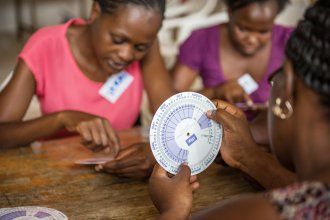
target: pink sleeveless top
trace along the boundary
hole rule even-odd
[[[19,56],[25,63],[33,74],[36,82],[36,88],[35,92],[39,100],[43,114],[48,114],[65,110],[74,110],[96,115],[107,119],[113,127],[117,130],[127,129],[133,126],[139,114],[143,88],[143,83],[141,70],[139,62],[134,62],[125,69],[134,79],[127,89],[123,92],[117,101],[113,104],[99,95],[99,91],[104,83],[96,82],[88,79],[80,69],[73,56],[66,34],[69,26],[73,24],[84,25],[85,21],[78,19],[74,19],[64,24],[40,29],[30,38],[19,55]]]

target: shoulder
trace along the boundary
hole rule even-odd
[[[24,50],[39,49],[43,49],[47,48],[48,45],[56,43],[62,40],[65,36],[65,32],[66,24],[60,24],[60,25],[44,27],[38,30],[31,36],[27,42],[24,47]]]
[[[191,56],[192,53],[198,53],[207,49],[210,45],[214,45],[215,41],[217,41],[217,39],[219,28],[219,25],[214,26],[200,29],[193,31],[189,37],[180,45],[180,53],[183,53],[183,51],[187,51],[187,53]]]
[[[42,41],[50,39],[54,39],[54,38],[58,37],[63,34],[65,28],[65,24],[59,24],[61,25],[49,26],[41,28],[34,33],[31,37],[32,38],[38,40],[42,40]]]
[[[219,25],[214,25],[216,26],[213,26],[196,30],[193,31],[190,36],[189,39],[194,39],[199,41],[201,40],[205,40],[209,38],[210,36],[214,36],[219,30]]]
[[[204,28],[193,31],[192,35],[199,36],[207,36],[208,34],[212,34],[217,32],[219,29],[220,28],[219,25],[215,25],[213,26]]]
[[[294,30],[294,28],[293,27],[289,27],[280,25],[274,25],[273,30],[273,36],[274,40],[278,43],[286,44],[287,40],[289,39],[291,35]]]

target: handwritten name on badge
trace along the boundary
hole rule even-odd
[[[134,77],[125,71],[122,71],[119,73],[111,76],[100,89],[99,92],[100,95],[112,103],[115,103],[119,98],[126,90],[134,80]]]

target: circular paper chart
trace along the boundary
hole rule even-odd
[[[47,220],[68,220],[67,216],[60,212],[54,209],[42,207],[32,206],[25,206],[27,207],[22,207],[8,208],[0,209],[0,219],[3,220],[40,220],[38,219]]]
[[[213,161],[219,152],[222,139],[222,126],[215,122],[207,118],[206,113],[209,110],[215,110],[216,108],[212,102],[207,98],[200,94],[192,92],[182,92],[171,97],[162,104],[157,111],[152,121],[150,131],[150,142],[151,148],[156,160],[164,169],[173,174],[177,173],[180,166],[183,162],[187,162],[191,170],[191,175],[198,174],[207,168]]]

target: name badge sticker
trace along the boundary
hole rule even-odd
[[[115,103],[119,98],[126,90],[134,80],[134,77],[127,72],[125,71],[121,71],[121,72],[111,76],[108,79],[104,84],[99,91],[99,94],[106,99],[112,103]]]
[[[250,74],[246,73],[238,79],[238,83],[248,95],[252,94],[254,92],[258,89],[259,85],[258,84],[252,77]]]

